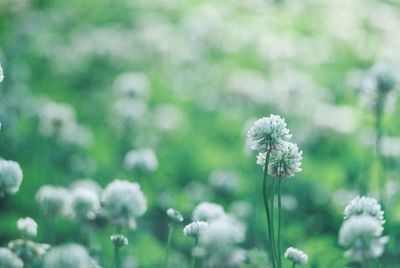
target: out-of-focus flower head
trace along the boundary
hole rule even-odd
[[[363,215],[368,215],[373,217],[383,224],[385,222],[384,217],[384,213],[376,199],[364,196],[360,197],[361,196],[358,196],[353,199],[350,202],[345,208],[344,213],[344,219],[346,220],[354,216]]]
[[[0,248],[0,267],[11,268],[23,268],[23,261],[19,258],[12,252],[9,249],[5,248]]]
[[[307,263],[308,261],[308,255],[306,254],[302,251],[296,248],[290,247],[286,250],[286,251],[284,255],[285,257],[286,258],[290,260],[294,263],[296,264],[303,265]]]
[[[269,173],[273,176],[279,178],[288,178],[294,176],[296,172],[302,171],[301,170],[302,151],[299,151],[297,145],[293,143],[288,142],[284,142],[279,150],[276,151],[276,153],[272,154],[268,168]]]
[[[271,152],[280,148],[282,142],[290,140],[291,136],[289,129],[288,129],[284,119],[277,115],[271,115],[268,117],[264,117],[255,121],[253,125],[250,129],[247,134],[255,144],[251,148],[257,151],[266,153],[267,152]]]
[[[72,190],[71,201],[71,206],[72,212],[77,219],[82,220],[89,219],[93,219],[100,208],[100,199],[98,195],[95,191],[85,188],[77,188]]]
[[[37,233],[37,230],[38,226],[36,222],[32,218],[28,217],[24,218],[22,218],[17,221],[17,228],[21,233],[24,237],[36,237]]]
[[[4,78],[4,74],[3,69],[0,63],[0,82],[2,82]]]
[[[93,268],[97,267],[97,266],[84,247],[77,244],[68,244],[52,248],[46,255],[44,259],[43,267],[46,268]]]
[[[383,228],[380,221],[369,215],[362,215],[358,216],[353,216],[344,222],[339,233],[339,244],[347,249],[346,254],[347,257],[354,261],[360,262],[372,259],[381,256],[384,250],[384,245],[388,242],[388,237],[382,237]]]
[[[6,194],[14,194],[18,192],[23,179],[23,173],[18,163],[14,161],[0,160],[0,197],[5,195]]]
[[[183,230],[184,235],[192,237],[197,238],[199,237],[200,233],[204,232],[204,230],[208,227],[208,223],[204,221],[195,221],[185,226]]]
[[[70,206],[70,194],[68,190],[62,187],[46,185],[40,188],[36,194],[36,201],[38,205],[40,210],[44,216],[49,218],[54,217],[67,215],[70,211],[69,212]]]
[[[129,242],[128,241],[128,237],[127,239],[124,235],[116,234],[115,234],[110,237],[110,238],[113,243],[115,247],[120,248],[127,246]]]
[[[223,207],[217,204],[208,202],[202,202],[196,206],[192,214],[192,220],[195,221],[204,221],[209,222],[213,220],[217,219],[225,215],[225,213]]]
[[[172,208],[168,208],[170,209],[167,209],[166,213],[168,217],[174,221],[178,222],[179,223],[183,221],[184,219],[182,215],[178,210]]]
[[[132,150],[127,153],[125,157],[124,163],[124,167],[129,170],[133,170],[140,173],[148,173],[156,171],[158,167],[158,161],[156,156],[153,150],[148,148],[143,148],[145,149]]]
[[[136,217],[142,216],[147,211],[147,201],[143,193],[140,188],[139,184],[123,180],[117,179],[108,184],[101,196],[101,201],[104,209],[113,224],[114,224],[119,228],[129,228],[133,229],[136,228]]]
[[[214,189],[221,192],[232,193],[236,191],[239,187],[240,182],[240,178],[236,172],[230,170],[226,170],[218,169],[219,170],[215,170],[210,174],[209,178],[209,182]]]
[[[150,84],[147,77],[144,73],[136,72],[127,72],[119,75],[116,79],[113,86],[116,93],[121,97],[127,97],[145,99],[149,96]]]
[[[17,239],[19,240],[14,240],[9,242],[8,244],[8,248],[13,252],[22,260],[25,262],[31,263],[38,260],[42,259],[42,258],[47,252],[50,248],[50,245],[46,244],[41,244],[33,242],[34,241],[27,240]]]

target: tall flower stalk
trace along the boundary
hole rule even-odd
[[[173,235],[174,223],[180,223],[184,220],[182,214],[178,211],[172,208],[169,208],[166,212],[167,216],[169,217],[171,221],[168,225],[168,235],[167,242],[166,253],[164,263],[164,268],[167,268],[168,266],[168,262],[171,248],[172,236]]]
[[[112,235],[111,238],[110,238],[114,245],[114,254],[112,262],[111,268],[122,268],[122,264],[120,254],[120,248],[121,248],[128,245],[128,240],[125,236],[118,234],[114,235]]]
[[[287,129],[285,121],[281,117],[274,115],[257,120],[247,134],[254,143],[252,149],[258,151],[257,164],[261,165],[264,169],[263,182],[263,198],[267,219],[268,243],[272,260],[272,264],[274,268],[282,268],[282,262],[281,239],[282,241],[281,185],[282,179],[292,177],[296,172],[300,171],[302,156],[302,152],[298,150],[297,145],[289,142],[291,135],[289,129]],[[275,193],[277,196],[278,207],[277,216],[275,212]],[[277,217],[277,229],[275,227],[276,215]],[[268,175],[272,175],[269,180]],[[277,231],[277,241],[275,234]]]

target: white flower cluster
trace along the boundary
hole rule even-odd
[[[100,199],[98,194],[93,190],[86,188],[77,188],[72,191],[71,198],[72,199],[71,204],[72,212],[77,219],[82,220],[91,219],[95,218],[96,214],[100,208]]]
[[[216,190],[220,192],[227,193],[233,193],[239,188],[240,184],[240,178],[237,173],[231,170],[217,169],[212,172],[209,177],[209,182],[212,187]]]
[[[265,167],[267,155],[271,156],[270,157],[268,165],[268,173],[277,178],[288,178],[294,176],[297,172],[301,171],[302,151],[299,151],[298,147],[296,144],[289,142],[292,136],[286,126],[285,120],[276,115],[269,115],[271,116],[259,119],[255,122],[248,132],[248,137],[256,144],[252,146],[252,149],[258,151],[257,160],[257,164]]]
[[[197,205],[192,214],[192,220],[195,221],[204,221],[209,222],[218,218],[226,214],[225,213],[223,207],[217,204],[208,202],[203,202],[198,205]]]
[[[381,256],[384,250],[384,246],[388,240],[387,236],[382,237],[384,220],[383,213],[380,206],[375,199],[364,197],[355,197],[345,209],[345,220],[339,232],[339,244],[347,249],[346,256],[354,261],[359,262],[367,261],[367,260]]]
[[[129,242],[127,238],[123,235],[117,234],[115,234],[111,236],[110,239],[113,243],[115,247],[119,248],[127,246]]]
[[[172,208],[168,208],[170,209],[167,209],[166,213],[168,217],[174,221],[179,222],[183,222],[184,219],[182,215],[178,210]]]
[[[248,132],[248,137],[255,143],[251,148],[258,151],[263,153],[267,153],[278,149],[281,145],[282,141],[287,141],[291,139],[291,135],[289,129],[285,126],[287,126],[284,119],[277,115],[271,115],[268,117],[264,117],[255,121],[253,125]]]
[[[290,260],[295,264],[303,265],[307,263],[308,261],[308,255],[302,251],[296,248],[290,247],[289,247],[286,251],[284,255],[285,257],[286,258]]]
[[[62,216],[66,216],[69,212],[70,198],[70,194],[68,190],[62,187],[57,186],[45,185],[40,188],[36,194],[36,201],[39,207],[39,209],[43,214],[45,216],[49,218]]]
[[[9,249],[5,248],[0,248],[0,267],[13,268],[23,268],[23,261],[19,258],[12,252]]]
[[[117,179],[108,184],[101,196],[101,200],[104,210],[113,223],[119,228],[125,228],[127,227],[133,229],[136,227],[136,217],[141,216],[146,212],[147,208],[147,201],[143,193],[140,188],[139,184],[131,182],[125,180],[121,180]]]
[[[38,224],[31,218],[29,217],[25,217],[27,218],[22,218],[17,221],[17,229],[21,232],[23,236],[30,237],[36,237],[37,233]]]
[[[77,244],[68,244],[52,248],[46,255],[44,259],[43,267],[46,268],[93,268],[97,267],[97,266],[84,247]]]
[[[14,161],[0,160],[0,197],[5,195],[6,194],[14,194],[18,192],[23,179],[23,173],[18,163]]]
[[[132,170],[137,172],[140,173],[150,173],[156,171],[158,167],[158,161],[156,156],[153,150],[148,148],[143,148],[145,149],[132,150],[127,153],[125,157],[124,163],[124,167],[128,170]]]
[[[195,221],[185,226],[183,230],[184,235],[192,237],[197,238],[199,237],[200,233],[204,232],[204,230],[208,227],[208,223],[204,221]]]

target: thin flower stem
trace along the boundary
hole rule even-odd
[[[167,245],[166,254],[164,264],[164,268],[167,268],[168,267],[168,263],[169,255],[171,244],[173,228],[172,224],[169,224],[168,238]]]
[[[380,263],[376,257],[374,257],[374,261],[376,265],[377,268],[381,268],[381,267]]]
[[[192,263],[191,267],[194,268],[195,266],[196,256],[195,251],[198,243],[198,239],[196,236],[194,246],[192,250]]]
[[[281,211],[282,213],[281,204],[281,179],[278,179],[278,258],[279,268],[282,268],[282,260],[281,241],[281,234],[282,222]]]
[[[295,268],[296,264],[297,263],[293,262],[292,267],[293,268]]]
[[[381,203],[383,203],[383,199],[384,193],[383,195],[383,190],[386,180],[385,164],[385,160],[382,155],[381,152],[381,141],[383,134],[383,112],[385,104],[386,98],[386,94],[384,93],[379,93],[378,96],[376,107],[375,120],[375,130],[376,134],[375,147],[377,160],[379,165],[378,169],[382,172],[381,173],[378,179],[379,183],[379,198]]]
[[[272,227],[271,222],[271,216],[269,204],[269,197],[267,194],[267,188],[268,168],[270,154],[271,153],[267,152],[265,162],[264,168],[263,185],[263,198],[267,219],[268,239],[270,249],[271,257],[272,255],[272,260],[273,268],[276,268],[276,265],[274,251],[272,236],[272,232],[271,227]]]
[[[272,193],[269,198],[270,198],[271,202],[271,220],[272,238],[273,252],[276,262],[277,267],[279,267],[279,260],[277,250],[277,245],[275,237],[275,202],[276,184],[276,179],[274,178],[272,178]]]

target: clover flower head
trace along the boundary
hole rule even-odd
[[[137,172],[144,173],[148,173],[156,171],[158,168],[158,161],[156,156],[153,150],[148,148],[143,148],[145,149],[132,150],[127,153],[125,157],[124,163],[124,167],[128,170],[133,170]]]
[[[37,234],[37,230],[38,226],[36,222],[32,218],[28,217],[24,218],[22,218],[17,221],[17,229],[21,232],[23,236],[30,237],[36,237]]]
[[[14,194],[18,192],[23,179],[23,173],[18,163],[14,161],[0,160],[0,197],[5,195],[6,194]]]
[[[308,255],[302,251],[298,249],[293,247],[289,247],[286,251],[284,255],[285,257],[286,258],[290,260],[294,263],[296,264],[303,265],[307,263],[308,261]]]
[[[381,256],[384,250],[384,245],[388,242],[388,237],[382,237],[383,228],[380,221],[373,217],[368,215],[361,215],[359,216],[353,216],[344,222],[339,233],[339,244],[347,249],[345,255],[354,261],[360,262]]]
[[[144,73],[132,72],[127,72],[119,75],[116,79],[114,83],[114,89],[120,97],[143,98],[147,98],[149,94],[150,88],[150,84],[147,77]]]
[[[0,248],[0,267],[13,268],[23,268],[23,261],[19,258],[12,252],[9,249],[5,248]]]
[[[209,182],[217,191],[229,193],[235,192],[239,187],[240,183],[240,178],[237,173],[232,170],[217,169],[212,172],[209,177]]]
[[[169,218],[179,223],[180,221],[181,223],[184,219],[182,215],[178,210],[172,208],[168,208],[170,209],[167,209],[166,213]]]
[[[101,199],[105,211],[111,220],[111,222],[118,227],[123,228],[127,227],[133,229],[136,227],[136,217],[141,216],[146,212],[147,208],[147,201],[143,193],[140,188],[140,185],[136,183],[117,179],[109,183],[102,194]]]
[[[394,66],[391,65],[387,63],[382,62],[375,65],[370,69],[371,76],[374,80],[376,85],[377,90],[384,93],[388,92],[394,89],[396,86],[398,82],[399,78],[397,74],[397,71]]]
[[[250,129],[247,134],[250,139],[255,143],[251,148],[252,149],[261,152],[271,152],[277,149],[281,146],[282,141],[286,141],[290,140],[291,136],[289,129],[288,129],[284,119],[277,115],[271,115],[268,117],[264,117],[255,121],[253,125]]]
[[[36,201],[38,205],[41,212],[47,217],[64,216],[69,213],[70,205],[70,194],[68,190],[62,187],[46,185],[40,188],[36,194]]]
[[[192,214],[192,220],[195,221],[200,221],[200,220],[208,222],[219,218],[225,215],[225,213],[223,207],[217,204],[208,202],[203,202],[199,204],[198,204],[194,210]]]
[[[66,244],[68,245],[63,245],[52,248],[45,256],[43,268],[55,268],[53,267],[62,268],[92,268],[96,267],[94,262],[84,247],[77,244]]]
[[[128,241],[128,237],[127,239],[124,235],[116,234],[115,234],[110,237],[110,238],[113,243],[116,246],[114,247],[121,248],[127,246],[129,242]]]
[[[200,234],[199,238],[202,245],[208,248],[214,248],[220,250],[224,248],[231,247],[238,243],[244,242],[246,229],[244,225],[239,221],[235,218],[231,216],[225,215],[208,223],[208,227],[203,230]]]
[[[197,238],[199,237],[200,233],[204,232],[204,230],[208,227],[208,223],[204,221],[195,221],[185,226],[183,230],[184,235],[192,237]]]
[[[100,200],[98,194],[92,190],[84,188],[77,188],[72,191],[71,200],[72,198],[71,204],[71,208],[73,213],[76,218],[81,220],[84,219],[93,219],[100,208]]]
[[[288,178],[294,176],[296,172],[302,171],[301,170],[302,151],[299,151],[298,147],[296,144],[288,142],[284,142],[282,147],[273,154],[271,156],[270,162],[268,168],[269,173],[275,177],[280,178]]]
[[[350,202],[346,207],[344,211],[344,219],[346,220],[356,215],[368,215],[373,217],[383,224],[385,222],[384,217],[384,213],[376,199],[364,196],[360,197],[361,196],[358,196],[353,199]]]
[[[8,248],[13,252],[22,260],[25,262],[31,262],[40,260],[47,252],[50,248],[50,245],[46,244],[44,244],[36,243],[30,240],[26,240],[18,239],[16,240],[10,241],[8,244]]]

